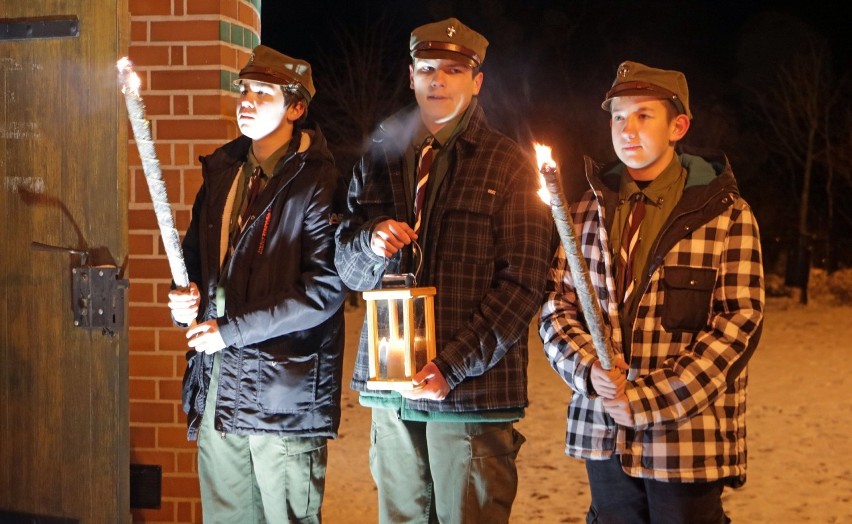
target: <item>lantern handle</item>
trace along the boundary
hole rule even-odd
[[[416,240],[412,240],[412,259],[416,258],[417,262],[415,271],[413,273],[414,282],[414,286],[416,286],[417,279],[419,276],[422,269],[423,263],[423,254],[422,250]]]

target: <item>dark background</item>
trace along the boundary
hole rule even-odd
[[[768,270],[783,272],[788,252],[796,246],[807,246],[812,263],[833,268],[852,265],[852,212],[846,210],[852,193],[849,79],[850,62],[848,24],[829,2],[705,1],[508,1],[500,0],[415,2],[411,1],[287,2],[267,0],[262,3],[261,43],[312,63],[317,91],[308,116],[324,129],[341,170],[348,174],[370,131],[382,119],[414,99],[408,87],[408,37],[414,26],[455,16],[490,40],[483,69],[486,77],[480,97],[490,123],[523,145],[535,140],[550,144],[566,178],[569,197],[574,198],[583,190],[582,155],[604,161],[613,160],[606,113],[599,106],[620,62],[630,60],[661,68],[682,70],[687,76],[694,119],[684,144],[723,150],[728,155],[744,197],[752,204],[760,222]],[[813,45],[827,51],[826,66],[830,80],[818,104],[832,121],[823,134],[831,137],[832,163],[825,147],[814,148],[810,190],[803,191],[807,130],[787,130],[796,151],[784,151],[774,130],[774,94],[780,90],[799,94],[803,88],[786,84],[777,70]],[[808,206],[802,211],[802,198],[806,193]]]

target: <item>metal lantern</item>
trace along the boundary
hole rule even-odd
[[[362,292],[365,301],[368,333],[369,373],[368,388],[378,390],[404,390],[413,389],[412,377],[435,357],[434,297],[437,290],[433,287],[398,287]]]

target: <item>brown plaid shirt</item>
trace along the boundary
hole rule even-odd
[[[536,196],[538,181],[533,160],[512,141],[487,126],[481,107],[473,106],[466,127],[449,146],[447,170],[428,213],[427,233],[418,239],[425,254],[419,285],[437,287],[435,303],[437,347],[436,363],[453,389],[445,400],[439,402],[426,400],[408,402],[410,408],[425,411],[461,412],[519,408],[527,406],[527,340],[529,324],[541,303],[547,270],[552,256],[552,220],[547,207]],[[345,284],[355,291],[376,289],[384,272],[399,273],[399,256],[386,262],[369,249],[372,225],[389,217],[404,222],[410,217],[403,181],[405,175],[404,148],[409,141],[402,129],[414,128],[411,118],[420,118],[416,111],[384,123],[374,138],[371,149],[356,167],[350,186],[347,213],[337,233],[336,266]],[[351,387],[363,392],[368,375],[366,335],[363,330]]]

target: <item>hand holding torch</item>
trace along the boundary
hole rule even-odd
[[[607,335],[602,312],[591,278],[587,264],[582,255],[579,242],[570,217],[570,207],[564,195],[556,163],[552,159],[550,147],[539,144],[534,144],[542,186],[539,195],[545,203],[549,202],[556,227],[570,270],[576,293],[586,320],[597,356],[603,369],[610,371],[613,367],[613,352],[610,339]]]

